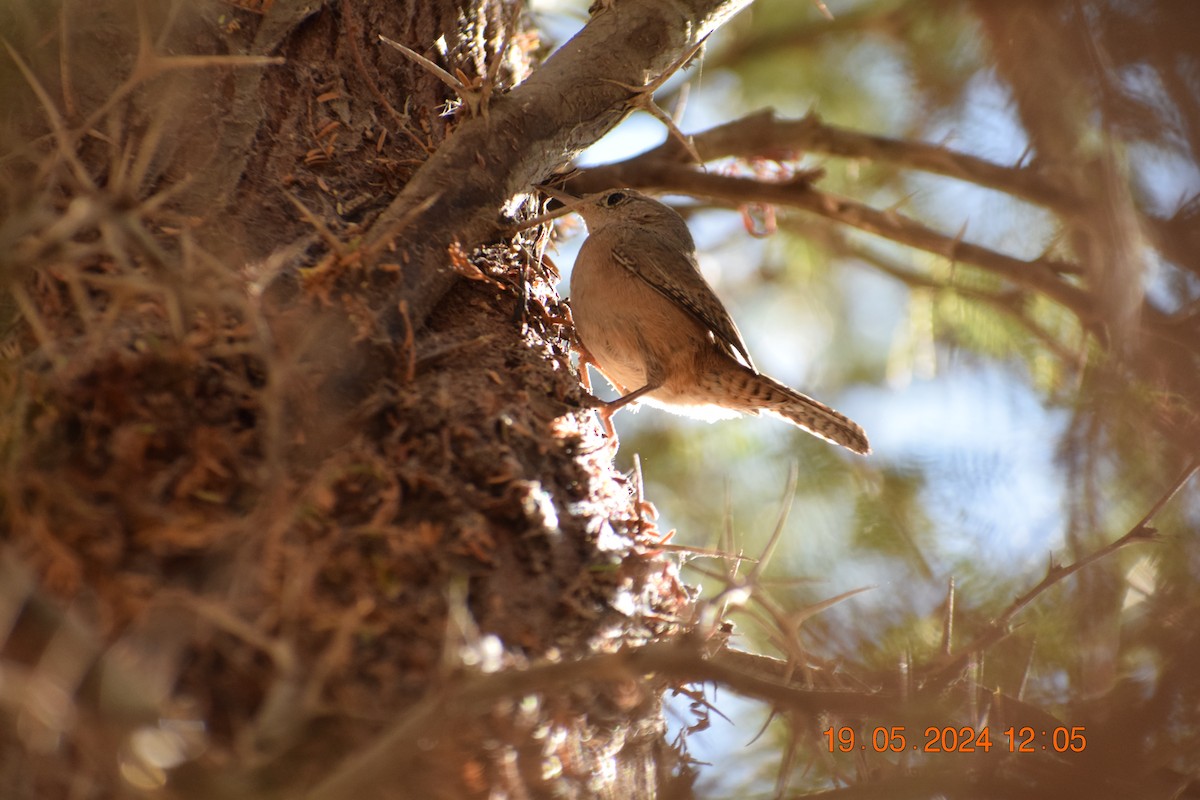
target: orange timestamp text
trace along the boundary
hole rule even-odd
[[[928,726],[920,737],[913,735],[911,741],[905,726],[878,726],[872,729],[868,738],[860,737],[854,728],[847,726],[829,727],[821,733],[827,740],[829,752],[873,751],[877,753],[915,751],[924,753],[949,752],[965,753],[990,752],[994,745],[990,727]],[[1085,726],[1042,728],[1011,726],[1002,730],[995,745],[1003,751],[1014,753],[1055,752],[1060,753],[1084,751],[1087,745]]]

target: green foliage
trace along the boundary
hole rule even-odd
[[[1200,159],[1200,116],[1194,88],[1200,60],[1179,38],[1198,8],[1185,2],[1011,4],[947,0],[929,3],[888,1],[830,5],[832,22],[807,3],[764,2],[711,46],[704,69],[736,72],[743,113],[768,105],[793,118],[814,108],[831,124],[983,156],[1009,169],[1009,190],[986,179],[931,178],[897,158],[848,158],[809,151],[805,165],[825,168],[818,189],[903,216],[944,236],[1026,262],[1015,270],[1050,273],[1077,296],[1064,302],[985,259],[923,252],[803,211],[780,212],[781,226],[756,277],[766,289],[734,288],[748,312],[738,319],[753,344],[798,349],[808,379],[799,387],[861,420],[877,445],[865,462],[786,435],[765,422],[679,427],[670,421],[630,428],[622,448],[641,452],[659,507],[693,542],[710,545],[728,516],[748,553],[756,554],[771,530],[787,465],[798,464],[800,478],[770,595],[796,610],[865,584],[881,586],[805,621],[800,639],[886,686],[903,681],[896,665],[935,663],[942,645],[947,581],[957,583],[951,650],[963,648],[1045,577],[1049,555],[1058,566],[1089,557],[1154,510],[1163,542],[1139,540],[1046,587],[1014,612],[1015,632],[983,646],[961,678],[1068,719],[1107,720],[1098,730],[1117,737],[1123,724],[1134,725],[1173,770],[1196,775],[1196,684],[1184,667],[1196,652],[1196,636],[1178,622],[1197,610],[1200,512],[1194,478],[1168,503],[1163,496],[1200,449],[1200,341],[1193,317],[1200,290],[1194,235]],[[806,337],[760,330],[751,297],[791,295],[792,326]],[[1132,721],[1122,705],[1132,696],[1174,711],[1170,718]],[[779,644],[749,627],[742,632],[768,651]]]

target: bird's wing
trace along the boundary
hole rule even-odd
[[[649,237],[636,237],[636,241],[630,246],[638,248],[636,254],[614,248],[613,257],[616,262],[674,302],[713,334],[718,345],[731,354],[740,353],[749,368],[757,372],[741,334],[725,307],[704,278],[691,254],[680,251]]]

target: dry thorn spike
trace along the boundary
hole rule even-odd
[[[792,461],[789,465],[789,470],[776,524],[769,539],[751,572],[747,577],[747,582],[753,584],[758,582],[771,559],[776,548],[783,535],[792,506],[798,481],[798,462]]]
[[[410,384],[415,380],[416,362],[416,353],[414,332],[409,313],[408,302],[402,299],[397,308],[406,328],[403,343],[405,357],[405,383]]]
[[[72,148],[74,139],[80,135],[97,135],[96,127],[108,112],[145,82],[163,72],[174,69],[204,68],[216,66],[251,67],[283,64],[287,60],[281,57],[229,55],[207,56],[160,56],[154,53],[146,37],[139,36],[139,51],[133,71],[78,127],[78,132],[69,136],[65,123],[53,105],[44,89],[7,40],[0,38],[35,92],[50,118],[53,134],[66,159],[77,172],[84,170],[74,156]],[[95,188],[85,173],[75,175],[85,186]]]
[[[722,518],[722,526],[717,538],[717,549],[732,553],[737,549],[739,556],[737,560],[725,562],[726,574],[726,579],[731,581],[737,579],[741,565],[740,555],[744,552],[737,548],[736,536],[734,532],[731,487],[727,476],[724,485],[723,511]]]
[[[473,116],[483,111],[486,116],[486,103],[482,102],[484,98],[479,90],[471,86],[464,80],[453,75],[429,59],[404,45],[379,33],[378,37],[380,41],[392,47],[425,69],[444,83],[453,91],[468,108]],[[459,74],[465,79],[465,75],[458,69]]]
[[[435,204],[441,198],[441,193],[439,192],[427,197],[394,222],[390,224],[381,232],[373,236],[373,240],[365,244],[361,249],[365,256],[371,257],[378,255],[381,251],[392,247],[396,236],[401,232],[415,219]]]
[[[150,173],[153,160],[159,153],[159,146],[165,131],[165,114],[155,114],[151,121],[148,128],[140,140],[135,142],[133,134],[128,135],[130,147],[136,145],[136,154],[131,163],[123,163],[119,173],[121,190],[125,196],[131,199],[137,198]],[[183,178],[182,184],[190,182],[190,176]]]
[[[178,340],[182,339],[184,332],[185,309],[184,304],[186,297],[178,275],[173,268],[174,261],[137,217],[123,212],[118,212],[111,218],[99,220],[101,236],[108,246],[110,253],[125,267],[127,278],[135,274],[130,254],[125,252],[123,245],[126,240],[137,246],[143,256],[157,268],[156,276],[163,281],[150,291],[160,291],[172,333]]]
[[[1175,480],[1141,519],[1122,536],[1064,566],[1059,564],[1051,553],[1045,577],[1037,584],[1017,598],[989,623],[988,629],[974,638],[959,655],[948,659],[944,658],[934,673],[943,675],[958,669],[964,658],[987,647],[1009,635],[1015,627],[1012,622],[1017,615],[1048,589],[1057,583],[1130,544],[1156,540],[1149,525],[1166,504],[1173,498],[1200,468],[1200,457],[1187,464]]]
[[[70,118],[75,116],[76,108],[69,58],[69,50],[70,34],[67,23],[68,17],[65,4],[60,9],[59,19],[60,27],[59,34],[60,40],[59,55],[60,85],[62,93],[65,113]]]
[[[697,150],[692,139],[680,130],[674,119],[654,103],[653,94],[679,69],[687,64],[703,47],[707,39],[706,36],[667,68],[660,76],[643,86],[636,86],[609,79],[601,79],[605,82],[621,87],[634,94],[633,106],[643,109],[661,121],[667,128],[670,134],[678,140],[696,163],[703,165],[704,161]]]
[[[64,363],[65,359],[59,352],[51,334],[38,312],[37,308],[21,285],[13,284],[9,290],[18,308],[50,361],[56,364]]]
[[[162,73],[175,69],[195,69],[226,66],[235,68],[280,65],[286,63],[286,59],[282,57],[246,55],[170,56],[160,56],[150,51],[147,56],[139,52],[135,68],[122,84],[116,88],[104,102],[89,115],[79,129],[85,131],[90,131],[96,127],[100,120],[120,102],[135,91],[140,85]]]
[[[304,218],[317,232],[332,250],[340,257],[344,257],[346,253],[345,245],[324,223],[321,219],[306,206],[300,199],[290,192],[284,192],[285,196],[300,212]]]
[[[830,608],[841,603],[850,598],[862,593],[875,590],[878,586],[869,585],[852,589],[821,601],[806,606],[789,615],[789,620],[793,623],[795,630],[799,630],[803,623]]]
[[[943,625],[942,645],[941,648],[943,656],[950,656],[952,653],[953,627],[955,610],[955,580],[952,575],[949,579],[946,596],[946,608],[944,616]]]
[[[96,186],[84,166],[79,160],[69,137],[65,121],[59,113],[52,100],[31,69],[20,56],[13,46],[5,39],[1,39],[10,56],[35,94],[46,115],[60,153],[64,160],[70,167],[76,179],[86,188],[95,190]]]
[[[751,559],[753,566],[744,578],[738,578],[732,571],[725,581],[726,586],[708,603],[708,608],[722,619],[727,616],[731,608],[743,608],[753,619],[758,617],[746,606],[752,598],[756,598],[778,629],[792,635],[805,618],[801,618],[799,623],[792,622],[791,618],[762,595],[762,577],[784,532],[793,501],[798,479],[798,465],[794,461],[790,466],[779,515],[772,533],[757,559]],[[862,590],[854,590],[827,601],[831,605]],[[771,630],[765,619],[760,621],[766,630]],[[785,641],[781,643],[781,649],[790,649],[784,646],[789,643]],[[818,612],[829,606],[819,604]],[[709,619],[709,624],[715,623],[717,619]],[[740,562],[733,567],[740,566]]]
[[[66,283],[69,296],[85,333],[84,342],[93,342],[98,341],[96,334],[96,320],[99,314],[88,295],[80,272],[76,270],[67,270],[61,278]]]
[[[657,546],[664,550],[679,553],[696,558],[709,558],[720,559],[737,563],[744,561],[754,562],[754,558],[749,556],[736,554],[719,549],[685,545],[662,543]],[[693,569],[691,561],[684,561],[683,565]]]
[[[667,127],[669,134],[675,138],[685,149],[694,162],[702,167],[704,166],[704,160],[696,148],[692,137],[682,132],[675,121],[665,111],[655,104],[649,95],[640,95],[645,98],[644,103],[639,103],[646,111],[659,120]]]
[[[613,80],[607,79],[601,80],[633,92],[636,98],[632,104],[636,107],[641,108],[663,123],[667,128],[670,135],[680,143],[696,164],[704,165],[704,160],[697,150],[691,137],[683,133],[671,116],[653,102],[650,88],[643,89]]]
[[[139,204],[138,209],[141,216],[145,217],[156,211],[168,201],[190,186],[194,179],[194,175],[188,174],[183,177],[161,191],[148,197]]]
[[[1028,679],[1032,671],[1036,649],[1036,640],[1030,642],[1029,652],[1024,666],[1015,696],[1019,700],[1024,698],[1026,689],[1028,684]]]

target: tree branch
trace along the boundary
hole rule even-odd
[[[774,675],[753,671],[762,661],[722,653],[706,659],[692,640],[662,642],[574,661],[550,662],[529,667],[467,677],[444,692],[431,695],[411,709],[369,747],[349,757],[305,796],[307,800],[331,800],[362,795],[368,787],[386,784],[405,768],[405,758],[420,752],[417,741],[494,708],[497,702],[544,692],[559,686],[634,680],[650,674],[678,682],[714,682],[743,695],[810,715],[829,712],[835,715],[897,717],[907,705],[894,696],[854,691],[821,691],[798,688]]]
[[[725,158],[774,158],[787,161],[811,152],[852,159],[863,159],[949,177],[1003,193],[1051,210],[1066,220],[1086,212],[1089,204],[1059,181],[1048,178],[1042,168],[1003,165],[939,145],[884,137],[827,124],[814,111],[799,120],[778,119],[770,108],[691,136],[693,144],[705,162]],[[1136,208],[1138,218],[1154,246],[1174,263],[1197,273],[1195,248],[1190,246],[1191,228],[1178,225],[1175,218],[1159,218]],[[668,139],[664,144],[630,161],[688,161],[678,143]]]
[[[694,145],[706,161],[727,157],[749,158],[783,156],[791,159],[809,151],[847,158],[871,160],[954,178],[999,191],[1035,204],[1050,207],[1061,213],[1070,213],[1081,206],[1078,198],[1041,176],[1035,168],[1006,166],[938,145],[880,136],[826,124],[814,111],[797,120],[778,119],[770,108],[719,126],[693,136]],[[669,141],[641,157],[679,160],[678,145]]]
[[[493,98],[481,115],[462,121],[447,141],[427,160],[369,230],[365,240],[374,255],[393,239],[403,267],[403,293],[413,325],[419,325],[458,277],[448,266],[447,252],[453,243],[468,251],[498,235],[500,228],[499,212],[504,203],[550,175],[618,123],[630,110],[630,93],[617,83],[642,86],[656,78],[751,0],[627,0],[595,14],[584,29],[552,56],[535,74],[506,95]]]
[[[1157,531],[1149,525],[1162,509],[1200,468],[1200,458],[1191,461],[1145,515],[1122,536],[1066,566],[1051,564],[1042,580],[1013,601],[1005,610],[989,623],[985,630],[964,648],[934,667],[934,675],[946,679],[957,673],[967,662],[972,655],[983,651],[1008,635],[1012,621],[1020,612],[1048,589],[1090,565],[1129,545],[1156,540]]]
[[[1013,320],[1050,351],[1064,364],[1070,364],[1077,360],[1077,355],[1067,350],[1057,337],[1025,312],[1026,302],[1030,295],[1010,290],[1005,292],[994,292],[977,289],[948,281],[942,281],[906,268],[892,262],[879,253],[847,241],[845,237],[830,236],[827,243],[834,252],[870,266],[899,281],[911,289],[922,289],[938,292],[949,292],[986,306]]]
[[[1075,265],[1048,259],[1022,260],[955,238],[948,237],[908,217],[893,211],[880,211],[859,202],[820,191],[805,183],[767,183],[753,179],[702,173],[678,164],[638,159],[590,170],[570,185],[576,190],[612,186],[626,186],[679,192],[715,199],[733,204],[768,203],[800,209],[915,248],[980,267],[1014,284],[1036,290],[1073,312],[1085,327],[1094,328],[1096,323],[1091,300],[1086,292],[1065,280],[1061,275],[1077,272]]]

